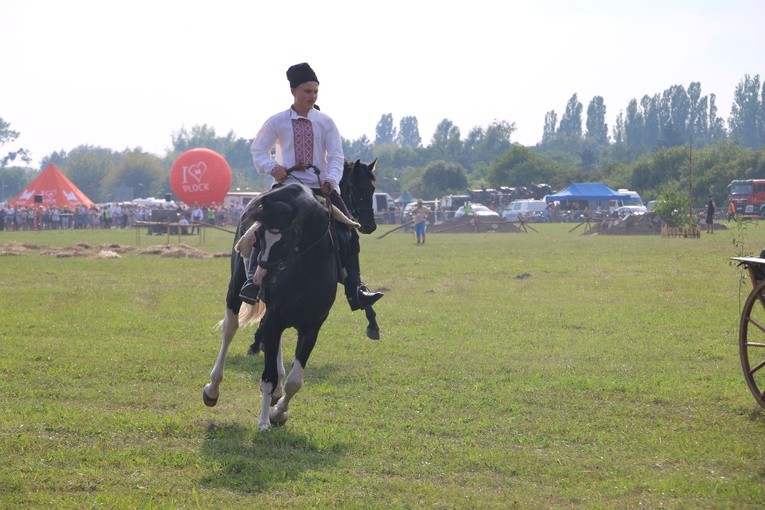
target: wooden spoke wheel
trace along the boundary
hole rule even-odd
[[[742,312],[739,333],[739,350],[741,363],[745,379],[749,388],[758,404],[765,410],[765,280],[758,283],[749,295],[746,301]]]

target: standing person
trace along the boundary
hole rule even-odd
[[[707,233],[714,234],[714,217],[716,206],[714,200],[710,194],[708,198],[706,222],[707,226]]]
[[[431,212],[429,208],[425,206],[422,199],[417,199],[417,206],[413,209],[412,214],[414,221],[414,229],[417,240],[417,244],[425,244],[426,231],[427,223],[427,219]]]
[[[306,62],[290,66],[286,73],[294,103],[289,108],[270,117],[264,124],[253,141],[251,150],[255,167],[260,174],[269,174],[276,182],[276,186],[292,183],[302,183],[317,193],[328,195],[331,202],[345,214],[350,216],[341,198],[338,184],[342,177],[345,160],[340,133],[333,120],[315,105],[319,90],[319,81],[313,69]],[[352,311],[370,306],[384,296],[381,292],[369,292],[360,275],[358,232],[338,223],[336,227],[340,248],[340,258],[347,275],[344,280],[345,293]],[[250,277],[255,273],[256,261],[250,258],[248,276],[239,296],[248,304],[256,301],[259,290]],[[313,169],[307,166],[313,166],[319,170],[318,178]],[[294,168],[301,164],[305,169]],[[253,249],[253,258],[258,255]],[[288,173],[287,169],[295,169]]]
[[[207,223],[211,225],[216,225],[216,205],[213,201],[212,205],[208,206],[207,213]]]
[[[728,216],[727,221],[730,223],[731,219],[735,220],[735,206],[732,200],[729,203],[728,212]]]

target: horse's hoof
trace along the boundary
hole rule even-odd
[[[380,338],[380,334],[379,330],[370,328],[366,328],[366,334],[369,339],[375,340],[379,340]]]
[[[208,396],[204,388],[203,389],[203,396],[202,394],[204,404],[209,407],[213,407],[217,404],[218,398],[213,398]]]
[[[270,417],[270,421],[273,426],[279,427],[284,425],[287,421],[289,417],[288,411],[278,414],[278,418],[274,417]]]

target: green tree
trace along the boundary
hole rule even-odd
[[[398,135],[396,139],[399,146],[417,148],[421,147],[421,138],[419,132],[417,118],[413,116],[405,116],[400,120]]]
[[[576,92],[568,101],[564,114],[561,118],[557,133],[563,137],[578,139],[582,137],[582,116],[583,106],[578,100]]]
[[[121,155],[110,149],[85,145],[81,145],[71,150],[61,164],[61,169],[74,184],[87,196],[96,203],[109,201],[111,192],[106,190],[102,186],[102,181],[114,168],[121,160]]]
[[[688,194],[682,191],[676,181],[671,181],[666,183],[657,197],[656,202],[653,209],[666,224],[671,227],[679,227],[687,225],[690,221],[689,214],[689,207]]]
[[[626,139],[625,138],[625,125],[624,114],[620,111],[616,118],[614,126],[612,131],[613,133],[613,139],[615,144],[624,144]]]
[[[458,161],[462,159],[463,145],[460,138],[460,129],[448,119],[443,119],[437,126],[433,134],[430,145],[428,148],[428,155],[431,160],[446,159]]]
[[[475,149],[478,157],[475,160],[489,163],[508,151],[513,145],[511,141],[512,135],[516,130],[515,123],[510,123],[506,121],[495,121],[486,128]]]
[[[760,147],[765,145],[765,83],[764,81],[761,89],[760,102],[760,106],[757,123],[758,132],[758,136]]]
[[[588,105],[587,112],[586,128],[587,130],[586,139],[598,145],[606,146],[609,142],[608,127],[606,123],[606,107],[602,96],[595,96]]]
[[[373,146],[367,135],[362,135],[359,139],[350,141],[343,138],[343,149],[345,157],[348,161],[359,159],[364,162],[370,163],[374,159],[373,152]]]
[[[644,121],[643,137],[642,138],[644,146],[649,150],[652,151],[656,148],[660,139],[660,122],[659,113],[660,97],[658,94],[653,96],[644,95],[640,104]]]
[[[574,174],[572,170],[567,170],[553,160],[519,144],[513,144],[509,150],[490,165],[487,177],[488,185],[495,188],[502,186],[518,187],[541,183],[548,183],[555,189],[560,189],[571,182],[571,178]]]
[[[430,163],[426,168],[422,177],[422,197],[428,199],[434,199],[450,193],[461,193],[465,191],[468,184],[464,168],[458,163],[441,160]]]
[[[14,150],[9,151],[0,157],[0,202],[4,202],[6,198],[14,196],[20,192],[26,184],[23,177],[23,172],[21,169],[7,170],[8,163],[18,159],[28,164],[30,160],[28,152],[24,148],[19,148]],[[0,147],[15,141],[21,134],[11,129],[9,124],[0,117]]]
[[[375,145],[393,144],[396,138],[396,130],[393,124],[393,115],[389,113],[382,116],[376,127]]]
[[[543,144],[550,143],[554,140],[556,132],[557,126],[557,115],[555,111],[551,110],[545,114],[544,125],[541,143]]]
[[[727,139],[727,132],[726,132],[723,119],[717,115],[716,96],[715,94],[709,94],[709,139],[710,143],[713,143]]]
[[[215,151],[222,155],[226,154],[234,143],[236,139],[234,132],[230,131],[226,136],[222,137],[217,136],[215,129],[207,124],[193,126],[189,131],[184,126],[178,131],[173,133],[171,137],[172,141],[173,152],[178,155],[188,150],[196,148],[206,148]]]
[[[689,150],[687,146],[660,149],[655,154],[645,155],[637,160],[632,167],[631,178],[629,185],[630,189],[635,189],[643,193],[648,192],[656,196],[665,182],[672,181],[680,181],[682,170],[688,167]]]
[[[629,102],[626,110],[624,131],[625,143],[634,148],[642,148],[645,144],[645,119],[641,108],[636,99],[632,98]]]
[[[751,77],[747,74],[737,86],[734,95],[734,100],[728,122],[731,137],[735,139],[744,146],[754,149],[762,145],[765,141],[760,139],[759,134],[762,121],[760,117],[762,111],[761,96],[761,91],[759,74]]]
[[[663,92],[659,106],[659,119],[660,123],[659,127],[661,135],[661,144],[666,147],[675,147],[689,142],[689,132],[688,127],[690,107],[690,101],[687,93],[685,89],[682,85],[674,85]]]
[[[124,186],[133,189],[133,196],[146,195],[156,196],[169,189],[169,170],[158,156],[144,152],[139,149],[123,152],[120,162],[112,167],[102,180],[102,190],[107,197],[114,196],[116,188]]]
[[[241,138],[235,138],[222,154],[231,168],[233,173],[240,173],[244,174],[251,173],[254,175],[254,165],[252,159],[251,146],[252,140]]]
[[[28,150],[21,148],[8,152],[0,158],[0,169],[5,168],[9,162],[16,160],[18,158],[28,164],[30,161]],[[6,122],[0,116],[0,147],[15,141],[20,135],[20,134],[10,128],[10,123]]]

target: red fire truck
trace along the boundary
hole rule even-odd
[[[765,179],[748,179],[746,180],[733,180],[729,185],[729,198],[734,204],[737,215],[753,215],[765,217]]]

